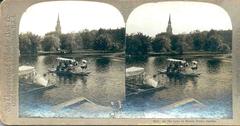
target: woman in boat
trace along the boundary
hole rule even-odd
[[[198,68],[198,62],[196,61],[192,61],[192,65],[193,64],[191,68],[193,71],[197,70]]]
[[[87,61],[86,60],[82,60],[81,67],[82,70],[86,70],[87,68]]]

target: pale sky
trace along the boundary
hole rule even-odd
[[[32,32],[41,36],[50,31],[55,31],[55,25],[56,27],[58,13],[59,13],[62,30],[63,33],[76,32],[86,29],[92,30],[102,28],[106,29],[111,28],[113,29],[118,28],[125,27],[124,19],[119,11],[115,8],[107,4],[94,2],[75,1],[60,1],[56,2],[45,2],[33,5],[26,10],[21,19],[19,32],[21,33]]]
[[[133,33],[141,32],[148,35],[153,36],[159,33],[166,31],[169,15],[171,13],[172,22],[173,34],[188,33],[195,30],[199,30],[201,31],[213,29],[220,30],[225,30],[232,29],[231,21],[226,11],[220,7],[216,5],[206,3],[194,2],[159,2],[157,3],[151,3],[142,5],[136,8],[130,15],[128,19],[126,24],[127,28],[126,29],[128,34]],[[43,35],[48,32],[54,31],[56,25],[58,12],[60,16],[61,25],[63,33],[76,32],[86,29],[92,30],[102,28],[108,29],[109,28],[120,28],[125,26],[123,17],[119,11],[115,8],[107,4],[94,2],[76,1],[60,1],[56,2],[45,2],[34,5],[28,8],[21,18],[20,27],[20,33],[33,32],[34,34]]]
[[[216,5],[212,4],[196,2],[161,2],[157,3],[151,3],[142,5],[137,8],[133,11],[129,17],[126,25],[126,29],[128,34],[140,32],[147,35],[154,36],[158,33],[165,32],[168,24],[169,14],[171,14],[172,22],[173,33],[175,34],[184,33],[188,33],[192,31],[199,30],[201,31],[214,29],[217,30],[227,30],[232,29],[232,26],[230,18],[226,11],[220,7]]]

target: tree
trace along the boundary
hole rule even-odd
[[[183,52],[183,42],[181,37],[176,35],[173,35],[171,38],[171,40],[172,50],[180,54],[184,53]]]
[[[75,43],[77,47],[75,48],[80,49],[84,49],[84,46],[83,39],[80,32],[79,32],[75,34]]]
[[[170,38],[166,37],[168,36],[162,35],[158,36],[158,34],[152,42],[152,48],[154,52],[162,52],[160,51],[166,52],[171,50],[171,42]]]
[[[223,53],[230,53],[231,52],[231,48],[227,45],[229,44],[223,43],[218,47],[218,51],[219,51]]]
[[[105,51],[112,47],[112,42],[111,37],[107,34],[102,34],[98,36],[95,41],[93,45],[93,48],[96,50],[104,50]]]
[[[60,39],[54,35],[49,35],[45,36],[41,43],[42,45],[43,52],[44,51],[54,51],[60,48]]]
[[[125,28],[119,28],[121,29],[108,30],[108,34],[111,34],[112,38],[113,38],[114,50],[119,51],[124,49],[125,43]]]
[[[198,51],[202,49],[203,38],[202,40],[201,35],[200,33],[195,33],[193,36],[193,49]]]
[[[66,50],[70,51],[71,52],[74,50],[78,49],[77,48],[75,41],[75,37],[73,33],[68,33],[70,34],[62,34],[60,37],[60,41],[61,45],[60,48]]]
[[[204,46],[204,50],[207,51],[213,51],[214,52],[219,51],[219,47],[223,44],[223,38],[219,35],[215,34],[211,36],[207,39],[207,40]]]
[[[183,35],[183,47],[184,45],[183,51],[192,51],[193,49],[193,35],[191,34],[185,34],[187,35]]]
[[[206,31],[203,32],[197,32],[193,34],[193,50],[200,51],[200,50],[204,50],[204,46],[206,43],[208,34],[210,33]]]
[[[82,39],[83,45],[83,49],[93,49],[93,45],[95,40],[96,40],[96,35],[97,31],[93,30],[93,31],[84,30],[83,32],[79,32],[78,35],[79,33]]]
[[[37,52],[40,48],[39,44],[41,40],[41,37],[37,35],[35,35],[30,32],[24,34],[20,34],[19,37],[19,44],[20,54],[36,54]]]
[[[148,36],[141,34],[143,33],[139,33],[137,34],[127,35],[126,40],[127,40],[126,45],[126,51],[127,55],[145,55],[149,52],[150,48],[150,46],[151,38]]]
[[[221,30],[216,32],[223,37],[224,41],[223,42],[229,46],[231,50],[232,48],[232,30]]]
[[[207,34],[207,38],[211,38],[209,37],[214,36],[218,35],[216,30],[212,30],[214,29],[210,30]]]

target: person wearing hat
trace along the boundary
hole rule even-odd
[[[192,65],[193,64],[191,68],[193,71],[197,70],[198,68],[198,62],[196,61],[192,61]]]
[[[86,60],[82,60],[81,67],[82,71],[86,69],[87,69],[87,61]]]

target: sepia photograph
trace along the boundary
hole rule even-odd
[[[231,60],[232,38],[232,26],[228,14],[221,8],[212,4],[189,2],[166,2],[145,4],[135,9],[130,15],[126,24],[126,36],[125,32],[125,25],[122,16],[115,8],[108,5],[94,2],[47,2],[34,5],[25,12],[20,23],[19,46],[19,81],[20,117],[62,117],[101,118],[220,118],[232,118],[232,75]],[[88,7],[100,8],[92,10]]]
[[[180,0],[176,1],[167,0],[65,0],[0,0],[0,97],[0,125],[220,125],[238,125],[240,121],[240,68],[240,22],[239,9],[240,2],[236,0]]]
[[[132,118],[211,118],[232,119],[232,75],[232,27],[231,20],[227,12],[220,7],[212,4],[195,2],[160,2],[145,4],[133,10],[128,19],[126,25],[126,104],[124,107],[128,112],[128,116]]]
[[[114,112],[119,110],[125,95],[125,90],[124,86],[125,80],[125,59],[124,55],[125,37],[125,24],[123,18],[118,10],[114,7],[107,4],[95,2],[72,2],[61,1],[57,2],[44,2],[30,6],[24,13],[21,19],[19,31],[19,117],[45,117],[88,118],[110,118]]]

